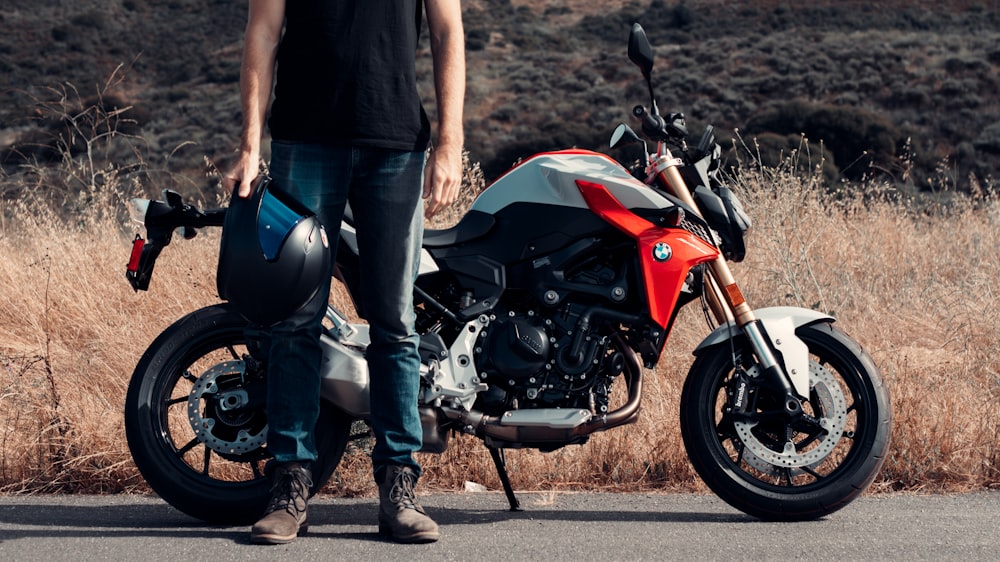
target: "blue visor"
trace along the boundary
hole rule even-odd
[[[267,261],[275,261],[286,239],[299,222],[306,218],[283,203],[268,190],[263,193],[257,224],[258,236],[260,247]]]

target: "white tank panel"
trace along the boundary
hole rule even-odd
[[[609,158],[597,153],[577,152],[556,152],[537,155],[525,161],[497,180],[476,199],[470,209],[493,214],[516,202],[588,208],[576,183],[578,179],[604,185],[627,208],[663,208],[673,206],[669,201],[650,187],[637,180],[624,168]]]

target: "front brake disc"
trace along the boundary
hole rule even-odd
[[[781,451],[762,442],[753,430],[757,425],[756,421],[734,421],[735,430],[745,446],[742,459],[753,468],[768,474],[777,474],[778,469],[793,469],[792,476],[802,472],[801,468],[814,469],[832,452],[843,435],[847,420],[847,404],[843,392],[834,375],[823,366],[811,360],[809,370],[809,384],[811,390],[815,395],[814,413],[825,433],[820,435],[803,450],[799,450],[793,437],[784,442]],[[758,376],[758,368],[755,364],[747,373],[752,377]]]

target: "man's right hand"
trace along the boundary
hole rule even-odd
[[[259,155],[245,152],[241,152],[240,158],[231,170],[222,176],[222,186],[228,191],[233,192],[235,189],[235,194],[241,198],[245,198],[249,196],[252,190],[252,184],[259,174],[260,166],[259,160]]]

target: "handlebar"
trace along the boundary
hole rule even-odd
[[[676,141],[683,140],[688,134],[684,113],[673,113],[669,115],[669,121],[660,116],[655,110],[651,112],[641,105],[637,105],[632,110],[633,116],[640,120],[642,131],[646,136],[657,141]]]
[[[227,208],[208,209],[204,211],[194,206],[183,203],[181,196],[177,193],[170,190],[163,190],[164,200],[144,201],[148,203],[142,220],[148,231],[165,229],[169,232],[179,228],[199,228],[223,225]]]
[[[197,228],[223,226],[227,209],[223,208],[210,209],[203,211],[195,206],[184,204],[180,194],[169,190],[163,190],[163,200],[134,199],[131,204],[139,216],[132,217],[144,225],[148,241],[137,234],[133,242],[132,252],[126,270],[126,277],[132,287],[136,291],[148,289],[155,263],[162,249],[170,244],[174,232],[178,230],[185,239],[190,239],[197,235]]]

